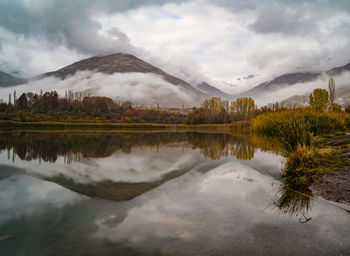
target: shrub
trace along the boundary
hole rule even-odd
[[[294,151],[298,144],[307,146],[311,145],[312,134],[316,135],[324,133],[333,132],[339,130],[344,130],[346,126],[346,114],[343,112],[337,113],[339,112],[326,113],[310,109],[305,109],[299,108],[297,109],[287,110],[264,113],[256,117],[251,120],[251,129],[254,131],[264,132],[279,137],[282,145],[286,153]]]
[[[303,184],[310,184],[318,178],[320,174],[324,173],[321,168],[327,158],[322,155],[313,147],[308,147],[304,145],[299,144],[294,151],[290,153],[286,159],[282,175],[288,179],[288,181],[298,185]]]
[[[345,112],[349,114],[350,114],[350,105],[349,105],[345,108]]]

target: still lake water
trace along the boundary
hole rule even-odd
[[[266,255],[350,255],[350,214],[328,203],[308,198],[283,188],[281,173],[283,157],[273,150],[273,141],[261,138],[209,133],[184,133],[68,132],[4,132],[0,133],[0,256],[44,255]],[[309,190],[302,193],[310,194]]]

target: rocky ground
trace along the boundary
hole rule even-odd
[[[318,182],[314,183],[311,187],[312,191],[315,196],[320,196],[324,199],[340,203],[350,204],[350,164],[349,166],[350,158],[350,133],[346,133],[344,134],[331,136],[323,138],[319,141],[319,146],[323,148],[328,148],[335,149],[337,153],[338,159],[337,167],[335,167],[335,171],[331,173],[323,175]]]
[[[320,196],[327,200],[334,201],[340,203],[350,204],[350,166],[345,166],[340,168],[332,174],[327,174],[322,177],[320,182],[316,183],[311,186],[312,191],[315,196]]]

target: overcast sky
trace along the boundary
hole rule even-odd
[[[196,82],[202,80],[236,82],[236,78],[258,73],[260,80],[269,79],[284,73],[299,71],[321,71],[350,62],[350,0],[344,0],[218,0],[117,0],[0,0],[0,70],[22,77],[29,77],[45,72],[55,70],[79,60],[91,56],[115,52],[131,53],[162,68],[171,73],[189,81]],[[221,85],[224,90],[231,91],[230,86]]]

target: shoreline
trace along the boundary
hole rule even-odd
[[[328,136],[325,138],[321,138],[317,146],[322,149],[330,149],[335,150],[335,156],[341,161],[341,165],[335,166],[333,167],[334,171],[322,175],[312,184],[309,187],[313,193],[317,197],[321,197],[324,199],[335,202],[350,205],[350,138],[350,132],[340,135],[336,135]]]
[[[136,131],[202,131],[229,132],[230,124],[201,124],[197,125],[179,124],[167,124],[145,123],[84,123],[52,122],[28,122],[8,121],[0,120],[0,130],[7,130],[22,129],[26,130],[31,129],[41,130],[44,129],[61,129],[74,130],[78,129],[83,131],[88,129],[107,130],[111,130],[120,131],[124,130],[129,131],[135,130]]]
[[[241,133],[245,128],[249,127],[249,122],[243,122],[227,124],[201,124],[197,125],[179,124],[166,124],[144,123],[79,123],[57,122],[24,122],[0,120],[0,132],[19,132],[23,131],[30,132],[95,132],[150,132],[193,132],[216,133]],[[350,132],[334,135],[328,135],[320,138],[319,136],[315,146],[319,149],[329,149],[335,151],[332,155],[344,162],[340,165],[332,166],[323,166],[334,170],[322,175],[314,182],[309,186],[315,197],[319,196],[325,199],[339,203],[350,204],[350,161],[345,159],[350,156]]]

